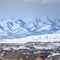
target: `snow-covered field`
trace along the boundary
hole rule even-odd
[[[20,43],[33,42],[56,42],[60,41],[60,34],[47,34],[43,35],[31,36],[23,38],[21,38],[15,39],[17,38],[13,39],[6,39],[0,40],[0,43]]]

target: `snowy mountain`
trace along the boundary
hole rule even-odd
[[[59,30],[60,32],[60,20],[56,19],[56,20],[48,18],[47,16],[45,20],[38,18],[34,18],[36,19],[29,23],[26,21],[25,23],[25,21],[21,19],[13,20],[0,20],[0,39],[9,39],[22,38],[29,36],[41,35],[48,34],[55,34],[53,33],[58,34],[59,33],[60,34]]]
[[[0,43],[22,43],[33,42],[60,42],[60,34],[43,34],[45,35],[40,35],[30,36],[22,38],[12,39],[6,39],[0,40]],[[59,44],[60,44],[60,43],[59,43]]]

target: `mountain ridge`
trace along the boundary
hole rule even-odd
[[[39,18],[35,18],[35,20],[34,21],[29,23],[24,21],[21,19],[13,20],[15,21],[10,20],[0,21],[0,39],[9,39],[20,38],[24,37],[22,38],[29,36],[39,35],[48,34],[52,34],[58,32],[60,29],[60,20],[57,19],[57,20],[50,19],[49,17],[46,17],[46,21]],[[27,23],[28,23],[28,24],[27,25]]]

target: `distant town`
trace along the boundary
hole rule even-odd
[[[19,43],[0,43],[0,60],[60,60],[60,42],[59,41],[57,42],[33,42]]]

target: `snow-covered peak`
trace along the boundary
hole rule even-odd
[[[25,21],[21,19],[11,20],[4,20],[2,21],[1,19],[0,24],[0,39],[9,39],[22,38],[29,36],[41,35],[48,34],[54,34],[55,32],[55,34],[59,33],[60,34],[59,30],[60,32],[60,20],[56,19],[56,20],[48,18],[47,16],[45,19],[46,20],[39,18],[34,18],[36,19],[28,23],[28,21]]]

